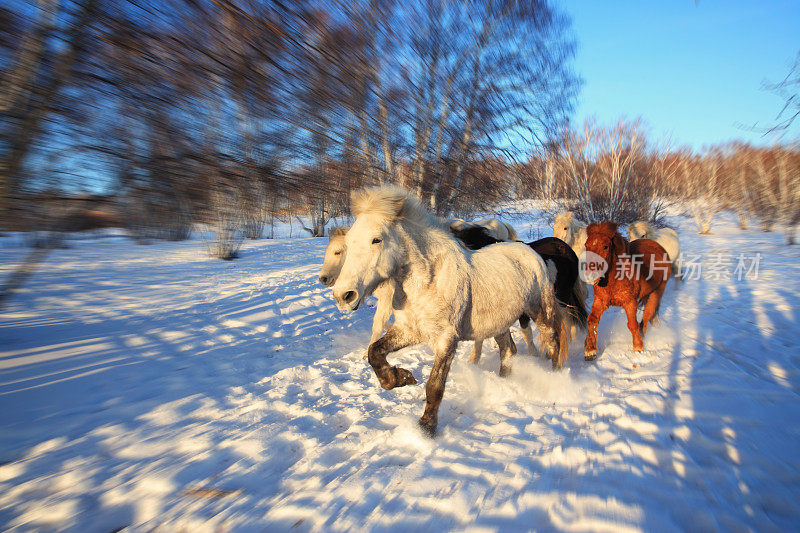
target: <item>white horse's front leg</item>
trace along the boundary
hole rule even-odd
[[[411,332],[401,329],[395,324],[387,331],[385,335],[369,346],[368,351],[368,360],[374,371],[382,388],[388,390],[402,386],[414,384],[417,382],[409,370],[390,365],[386,358],[389,353],[420,342]]]
[[[392,307],[391,296],[379,296],[375,314],[374,314],[372,325],[372,332],[370,341],[370,345],[379,339],[385,329],[388,329],[388,321],[392,314]],[[368,356],[365,352],[365,358]]]

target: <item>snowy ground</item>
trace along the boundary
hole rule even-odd
[[[247,242],[240,260],[226,263],[206,257],[202,241],[139,246],[114,236],[72,241],[69,249],[57,250],[0,313],[0,530],[28,531],[35,528],[106,532],[127,527],[134,531],[403,530],[793,530],[800,529],[800,350],[800,247],[786,247],[780,234],[737,230],[731,218],[722,217],[711,236],[697,236],[689,220],[674,216],[687,253],[762,253],[758,280],[699,279],[668,286],[660,325],[647,332],[645,353],[633,353],[622,310],[611,309],[600,324],[600,356],[594,364],[582,361],[582,338],[574,340],[567,370],[554,373],[542,360],[526,356],[522,340],[511,379],[498,378],[499,359],[493,342],[484,345],[484,358],[476,368],[465,362],[472,343],[462,343],[449,380],[435,441],[424,438],[416,427],[432,357],[425,346],[404,350],[393,359],[412,371],[421,384],[383,392],[362,356],[369,340],[370,308],[342,317],[316,278],[326,239],[296,238]],[[21,255],[19,247],[0,245],[0,276],[7,276]],[[524,238],[550,234],[543,221],[515,222]]]

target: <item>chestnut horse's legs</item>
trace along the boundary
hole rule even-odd
[[[599,322],[603,314],[608,307],[608,303],[597,297],[596,293],[590,314],[587,320],[587,333],[584,350],[585,360],[590,361],[596,359],[597,349],[597,330]]]
[[[382,387],[387,390],[416,383],[415,379],[409,370],[389,365],[386,359],[387,354],[420,342],[406,332],[394,325],[389,328],[385,335],[370,345],[367,352],[368,360],[374,371]]]
[[[633,351],[640,351],[644,350],[642,336],[639,324],[636,317],[637,311],[637,300],[631,299],[624,305],[624,309],[627,316],[627,325],[633,337]]]
[[[514,345],[513,341],[511,337],[510,331],[506,331],[506,332],[495,337],[499,348],[501,361],[499,373],[500,377],[506,377],[510,375],[511,371],[511,358],[517,350],[511,349]]]
[[[435,354],[433,366],[426,387],[426,406],[423,415],[419,420],[419,424],[425,433],[432,437],[435,433],[438,421],[438,411],[443,395],[446,381],[450,368],[457,343],[455,336],[449,335],[440,339],[435,348]]]
[[[645,307],[641,324],[642,334],[646,333],[646,331],[648,324],[657,324],[659,310],[662,297],[666,287],[666,279],[659,287],[648,296]]]

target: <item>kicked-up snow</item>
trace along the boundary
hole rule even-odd
[[[683,252],[708,268],[698,278],[669,284],[661,309],[661,322],[646,333],[644,353],[633,352],[622,309],[607,310],[600,325],[598,360],[584,363],[581,336],[574,339],[566,369],[555,373],[546,361],[527,355],[519,332],[512,378],[499,378],[496,345],[487,341],[480,364],[468,365],[469,342],[461,343],[448,381],[435,440],[417,430],[432,353],[425,347],[409,347],[389,359],[412,371],[420,384],[384,392],[363,357],[368,343],[372,308],[341,316],[317,276],[326,239],[301,238],[249,241],[236,262],[209,259],[201,240],[140,246],[112,234],[70,241],[70,248],[56,250],[0,312],[0,530],[144,531],[548,530],[583,531],[756,530],[788,531],[800,529],[800,324],[800,248],[784,246],[781,234],[737,230],[732,218],[722,217],[709,236],[699,236],[689,220],[675,216]],[[0,237],[0,275],[7,276],[23,255],[19,246],[3,245]],[[738,254],[761,254],[757,275],[736,279]],[[542,221],[515,224],[526,241],[550,233]]]

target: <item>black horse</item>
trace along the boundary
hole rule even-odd
[[[546,262],[551,261],[556,267],[556,278],[554,284],[555,293],[560,305],[566,309],[571,323],[585,330],[587,322],[588,314],[577,284],[581,283],[578,279],[579,260],[570,246],[560,239],[553,237],[547,237],[527,244],[543,258]],[[465,245],[469,250],[476,250],[495,243],[504,242],[492,236],[486,228],[472,225],[462,229],[452,230],[453,235]],[[520,319],[520,325],[524,328],[530,324],[530,318],[524,315]]]

